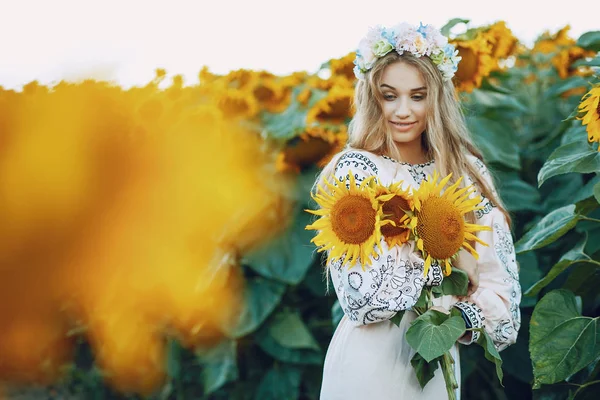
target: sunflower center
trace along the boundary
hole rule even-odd
[[[446,259],[457,253],[461,247],[464,241],[465,227],[464,220],[460,212],[452,202],[444,198],[436,197],[431,197],[422,203],[417,226],[417,233],[423,240],[424,249],[435,259]]]
[[[317,120],[324,123],[340,124],[344,123],[345,119],[350,115],[351,101],[350,97],[342,97],[333,101],[329,103],[329,109],[320,111],[317,115]]]
[[[323,159],[332,150],[332,145],[322,138],[311,138],[308,140],[304,140],[298,137],[288,142],[287,147],[283,150],[285,162],[291,165],[295,165],[302,169],[309,167]]]
[[[456,78],[461,81],[467,81],[472,79],[477,73],[479,65],[478,64],[478,57],[472,49],[465,47],[459,47],[459,53],[462,58],[456,73]]]
[[[386,218],[391,220],[398,224],[400,220],[405,214],[404,210],[408,210],[410,207],[408,201],[401,196],[397,195],[391,199],[384,203],[382,208],[385,215],[386,213]],[[381,227],[381,232],[384,236],[388,238],[397,236],[406,233],[408,229],[388,224]]]
[[[339,199],[332,208],[331,217],[332,230],[344,243],[355,244],[361,244],[367,241],[374,231],[376,222],[376,212],[373,208],[370,200],[364,197],[355,195],[348,195]]]

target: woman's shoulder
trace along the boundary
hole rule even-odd
[[[468,162],[476,169],[481,177],[487,180],[491,179],[490,178],[490,173],[486,164],[482,159],[476,156],[468,153],[467,158]]]

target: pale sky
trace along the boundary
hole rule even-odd
[[[300,0],[296,1],[274,0],[94,0],[0,0],[0,86],[19,89],[23,84],[37,79],[44,84],[55,83],[62,79],[74,80],[87,77],[112,80],[124,87],[146,83],[153,78],[155,68],[165,68],[169,76],[183,74],[186,83],[195,83],[201,66],[207,65],[212,72],[223,73],[240,68],[263,69],[280,75],[302,70],[313,72],[326,60],[344,55],[353,50],[369,26],[377,24],[392,25],[402,21],[431,24],[439,28],[452,18],[470,19],[473,27],[504,20],[518,38],[528,45],[545,30],[555,31],[567,24],[571,25],[570,35],[575,38],[587,31],[600,30],[599,5],[596,0],[561,1],[555,7],[547,0],[499,0],[491,2],[480,0],[395,0]]]

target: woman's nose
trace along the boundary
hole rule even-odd
[[[405,100],[399,100],[398,104],[395,110],[395,116],[400,119],[409,117],[410,115],[410,110],[408,106],[408,102]]]

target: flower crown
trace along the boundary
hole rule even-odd
[[[438,30],[433,26],[420,24],[418,28],[405,22],[390,28],[386,28],[380,25],[369,28],[367,35],[360,41],[356,54],[354,72],[356,77],[363,81],[365,77],[365,73],[371,69],[377,59],[382,57],[395,49],[400,55],[407,51],[417,57],[428,56],[439,69],[445,81],[451,80],[456,71],[461,58],[453,45],[448,43],[448,39]]]

